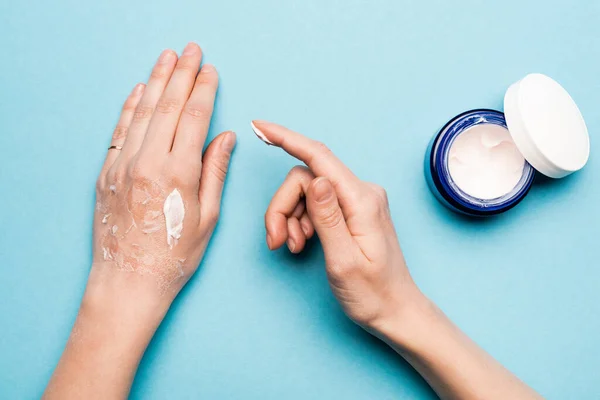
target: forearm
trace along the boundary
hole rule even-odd
[[[425,379],[442,399],[537,399],[541,397],[495,360],[468,337],[446,317],[440,309],[423,296],[412,305],[401,310],[402,315],[396,314],[378,328],[378,335],[408,361]]]
[[[152,292],[157,290],[149,281],[147,285],[128,285],[131,279],[142,280],[142,276],[107,270],[111,267],[94,267],[92,271],[78,315],[63,354],[44,395],[44,399],[62,399],[127,398],[136,370],[145,350],[168,308],[168,301]],[[122,290],[121,285],[139,288],[139,290]]]

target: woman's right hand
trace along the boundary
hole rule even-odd
[[[265,216],[268,248],[275,249],[286,243],[292,252],[301,252],[307,238],[316,230],[324,249],[328,279],[333,292],[348,316],[364,328],[386,342],[408,361],[424,378],[442,399],[540,399],[539,395],[513,375],[465,335],[431,302],[417,288],[410,275],[402,254],[391,218],[385,190],[374,184],[360,181],[326,146],[273,123],[253,121],[258,136],[304,162],[309,168],[295,167],[274,196]]]
[[[399,244],[390,214],[386,191],[378,185],[361,181],[324,145],[273,123],[253,121],[258,136],[263,135],[273,145],[281,148],[306,164],[308,168],[300,166],[293,168],[280,188],[275,194],[265,215],[268,245],[271,250],[279,248],[286,243],[292,253],[302,252],[307,239],[317,232],[325,254],[327,276],[333,292],[348,316],[359,325],[375,333],[380,332],[386,322],[397,317],[405,305],[412,304],[423,297],[410,276]]]

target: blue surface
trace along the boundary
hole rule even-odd
[[[263,214],[274,191],[295,162],[284,153],[261,144],[249,130],[249,119],[272,119],[326,142],[360,177],[383,184],[388,190],[393,214],[406,256],[416,281],[469,335],[547,398],[597,399],[600,376],[600,267],[599,154],[600,104],[600,2],[588,0],[420,1],[314,0],[198,1],[0,2],[0,112],[3,120],[0,135],[0,399],[27,399],[39,396],[59,356],[76,313],[90,263],[94,184],[122,101],[136,81],[144,80],[159,52],[169,46],[180,51],[189,40],[198,41],[223,77],[211,136],[224,129],[235,129],[240,137],[226,189],[222,218],[201,269],[181,294],[145,355],[132,391],[133,399],[364,399],[433,398],[433,394],[415,373],[392,352],[346,321],[328,290],[319,245],[300,257],[268,252],[264,240]],[[475,222],[448,212],[428,191],[422,171],[424,151],[431,137],[450,117],[474,107],[500,108],[506,87],[530,72],[543,72],[558,80],[571,92],[586,118],[592,138],[592,157],[584,171],[561,181],[540,181],[520,206],[499,218]]]

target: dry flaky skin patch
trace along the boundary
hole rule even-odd
[[[97,245],[102,252],[101,256],[104,263],[109,263],[121,271],[135,272],[155,277],[161,290],[167,290],[170,285],[184,276],[184,267],[185,259],[177,257],[177,248],[171,250],[166,240],[167,235],[163,205],[167,194],[158,183],[147,179],[133,180],[131,187],[123,191],[117,186],[113,185],[104,193],[100,193],[96,208],[97,216],[100,220]]]

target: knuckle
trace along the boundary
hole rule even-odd
[[[390,214],[389,209],[389,205],[386,191],[382,188],[375,188],[369,192],[369,194],[363,199],[363,203],[365,206],[365,213],[369,216],[375,218],[381,218],[385,219],[389,217]]]
[[[308,178],[312,181],[312,175],[307,167],[306,167],[298,165],[292,168],[288,174],[288,177],[293,179],[297,179],[301,181],[302,181]]]
[[[224,182],[227,174],[227,161],[224,157],[223,159],[217,161],[217,162],[211,163],[208,165],[204,165],[209,169],[209,173],[210,173],[217,179],[221,182]]]
[[[326,257],[327,273],[330,277],[337,281],[342,281],[350,279],[355,279],[364,276],[364,271],[366,267],[364,260],[355,255],[345,255],[343,256],[338,256],[335,259]]]
[[[370,215],[377,214],[382,204],[382,200],[378,195],[373,192],[369,192],[362,198],[362,203],[364,207],[364,211]]]
[[[101,175],[97,180],[95,186],[97,194],[100,193],[104,192],[104,191],[106,188],[106,182],[103,176]]]
[[[184,72],[189,72],[194,74],[198,73],[198,66],[197,68],[196,63],[194,60],[186,59],[186,57],[181,57],[175,67],[176,70]]]
[[[177,163],[167,168],[167,175],[166,177],[172,186],[177,187],[187,188],[195,186],[199,183],[197,181],[193,176],[190,169],[186,163]]]
[[[185,175],[172,172],[169,178],[165,179],[170,183],[172,187],[185,188],[183,189],[189,188],[192,186],[192,182],[189,178],[189,174],[186,173]]]
[[[167,114],[172,113],[180,109],[181,104],[179,100],[168,98],[161,98],[158,103],[156,107],[156,112]]]
[[[322,211],[319,217],[320,223],[324,228],[329,228],[329,229],[337,227],[341,223],[343,216],[339,208],[332,207],[328,207]]]
[[[334,262],[327,262],[327,272],[330,277],[336,280],[338,280],[342,278],[346,275],[346,269],[345,265],[337,261],[332,261]]]
[[[274,202],[271,202],[268,207],[264,215],[264,220],[265,226],[268,226],[270,221],[275,220],[277,220],[281,214],[277,211],[273,203]]]
[[[382,186],[374,184],[373,186],[373,190],[376,195],[381,202],[383,203],[381,204],[387,205],[389,201],[387,192]]]
[[[201,158],[197,157],[176,157],[166,164],[166,169],[170,177],[176,178],[179,177],[185,177],[186,180],[194,180],[195,185],[200,183],[196,181],[197,176],[201,173],[202,169],[206,163],[203,162]]]
[[[201,73],[196,76],[195,86],[205,86],[216,87],[218,83],[218,75],[215,73]]]
[[[328,158],[333,154],[331,150],[322,142],[317,141],[313,141],[313,145],[314,149],[306,161],[309,166],[318,159],[323,158],[323,159]]]
[[[190,116],[194,119],[204,120],[208,120],[211,118],[213,109],[211,105],[195,104],[188,104],[184,109],[184,113]]]
[[[106,177],[106,181],[112,184],[118,183],[122,182],[125,174],[123,173],[123,169],[118,166],[112,166],[107,172]]]
[[[133,98],[132,100],[130,97],[124,104],[122,108],[122,112],[134,112],[136,108],[136,103]]]
[[[333,260],[327,262],[327,273],[332,280],[337,281],[343,281],[347,279],[351,275],[353,271],[353,265],[347,262],[339,260]]]
[[[141,105],[137,107],[133,116],[133,120],[136,121],[140,121],[149,119],[152,115],[154,111],[154,108],[150,106],[146,105]]]
[[[315,146],[319,155],[327,155],[332,153],[332,152],[328,147],[328,146],[323,143],[324,142],[316,141],[315,144]]]
[[[144,180],[149,178],[148,169],[145,163],[139,160],[135,160],[130,166],[127,171],[130,178],[137,181]]]
[[[163,65],[157,65],[152,71],[150,77],[152,79],[161,80],[167,77],[168,72],[169,68]]]
[[[290,170],[289,175],[297,175],[304,174],[304,173],[306,169],[302,166],[298,165],[296,166],[295,166]]]
[[[118,140],[122,139],[126,137],[128,132],[128,127],[120,125],[119,125],[114,129],[112,137],[113,140]]]
[[[220,210],[218,207],[214,207],[205,213],[205,222],[208,226],[213,227],[217,224],[220,214]]]

